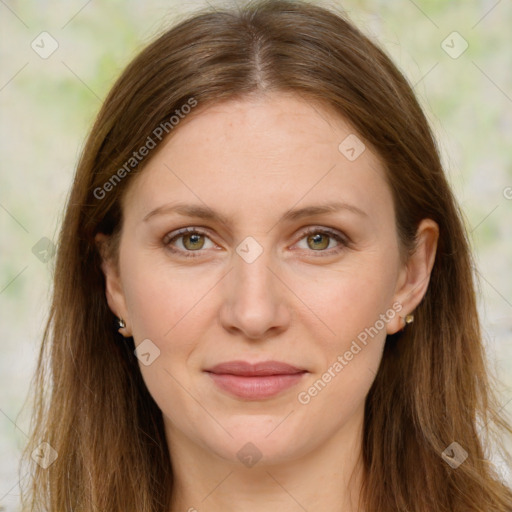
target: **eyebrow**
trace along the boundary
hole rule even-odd
[[[166,214],[175,213],[183,216],[194,217],[209,220],[214,220],[219,221],[225,225],[229,225],[230,219],[219,212],[217,212],[206,206],[183,203],[170,203],[156,208],[147,214],[143,219],[144,223],[153,217]],[[335,213],[341,211],[347,211],[363,217],[368,217],[368,214],[356,206],[342,202],[332,202],[327,204],[309,206],[287,210],[281,217],[279,222],[288,222],[297,220],[308,217],[329,213]]]

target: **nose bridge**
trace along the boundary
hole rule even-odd
[[[229,282],[227,296],[223,306],[222,321],[224,327],[231,330],[236,328],[244,333],[248,338],[257,338],[263,336],[270,328],[282,328],[287,320],[283,294],[282,285],[271,270],[273,266],[273,251],[268,247],[263,247],[263,242],[257,242],[253,237],[249,237],[237,246],[237,253],[233,257],[233,269],[229,274]]]
[[[237,293],[243,290],[243,296],[253,298],[259,298],[268,300],[273,291],[271,280],[273,276],[269,269],[272,259],[271,250],[267,248],[262,250],[261,253],[253,258],[246,258],[239,253],[244,249],[241,243],[237,252],[238,256],[234,258],[234,262],[235,268],[233,273],[233,277]],[[255,249],[249,248],[248,257]]]

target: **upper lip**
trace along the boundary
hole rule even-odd
[[[236,360],[218,364],[206,370],[208,372],[219,374],[227,374],[245,376],[259,376],[278,375],[302,373],[306,371],[305,370],[280,361],[265,361],[256,363],[255,364],[240,360]]]

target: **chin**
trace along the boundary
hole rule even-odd
[[[263,465],[270,466],[294,460],[307,453],[308,449],[302,442],[308,439],[294,428],[290,418],[280,425],[280,421],[275,421],[275,418],[269,418],[253,416],[245,417],[239,417],[237,422],[226,425],[226,429],[233,436],[224,435],[220,438],[215,439],[205,439],[204,444],[210,447],[213,452],[224,460],[228,460],[238,465],[241,463],[247,467],[251,467],[256,464],[260,467]],[[285,422],[290,422],[286,427]]]

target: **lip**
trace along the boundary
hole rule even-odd
[[[205,370],[219,388],[237,397],[252,400],[258,400],[274,396],[297,384],[308,371],[280,361],[266,361],[253,364],[245,361],[229,361]]]
[[[216,374],[228,374],[242,376],[257,376],[280,375],[287,375],[299,373],[306,371],[302,368],[299,368],[283,362],[271,360],[254,363],[250,363],[242,360],[236,360],[218,364],[206,371]]]

